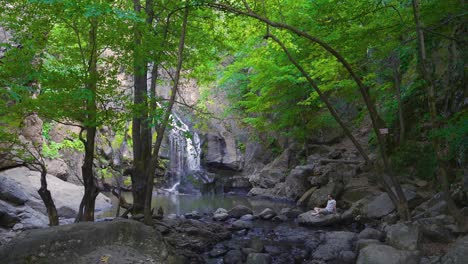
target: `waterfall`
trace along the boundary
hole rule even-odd
[[[168,134],[170,151],[170,163],[168,171],[169,181],[171,187],[165,190],[176,192],[178,187],[185,176],[201,171],[200,166],[200,140],[198,134],[190,130],[187,124],[185,124],[174,112],[171,117],[172,117],[171,129]]]

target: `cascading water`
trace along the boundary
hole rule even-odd
[[[191,132],[189,128],[176,114],[172,114],[172,129],[170,130],[168,135],[170,148],[170,163],[167,176],[171,187],[165,190],[169,192],[177,192],[177,188],[185,176],[190,175],[194,175],[201,172],[200,163],[200,142],[198,134],[195,132]]]

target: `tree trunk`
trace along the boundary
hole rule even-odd
[[[46,179],[47,171],[45,166],[41,166],[41,186],[38,192],[41,198],[42,199],[47,210],[49,221],[49,226],[55,226],[59,225],[59,219],[56,207],[53,200],[50,192],[47,188],[47,181]]]
[[[151,131],[148,110],[147,78],[148,64],[146,57],[141,50],[143,42],[143,38],[141,25],[135,21],[134,31],[134,105],[137,109],[132,121],[133,156],[133,172],[131,176],[132,182],[132,191],[134,203],[132,214],[138,214],[143,213],[145,200],[145,186],[147,175],[146,173],[151,153]],[[134,0],[134,11],[139,14],[142,10],[139,0]],[[147,13],[151,8],[151,0],[147,0]],[[152,19],[148,18],[147,23],[151,24]]]
[[[178,50],[178,58],[176,72],[174,77],[173,84],[171,91],[171,95],[168,106],[165,113],[164,119],[158,127],[157,132],[157,136],[156,141],[153,146],[153,150],[152,157],[148,171],[148,176],[146,186],[147,190],[146,191],[145,208],[144,212],[145,218],[145,223],[149,225],[152,221],[151,207],[152,195],[152,191],[154,183],[154,176],[158,163],[159,152],[163,138],[172,110],[175,100],[179,83],[181,68],[182,70],[183,54],[183,49],[184,51],[186,33],[189,10],[187,6],[184,13],[183,22],[179,43]]]
[[[83,142],[85,146],[85,153],[84,162],[82,166],[82,173],[84,186],[85,190],[75,222],[86,221],[94,221],[95,200],[99,192],[94,175],[93,168],[97,119],[96,95],[98,78],[97,61],[98,56],[97,47],[97,37],[98,21],[96,17],[90,19],[91,27],[89,33],[89,42],[88,44],[91,49],[88,64],[88,79],[86,85],[86,89],[90,92],[91,96],[86,101],[87,118],[85,122],[86,138]]]
[[[399,125],[400,127],[399,135],[399,139],[400,145],[405,139],[405,127],[404,118],[403,107],[401,97],[401,74],[399,69],[400,65],[399,53],[395,52],[392,57],[392,62],[391,62],[393,70],[394,86],[396,98],[397,98],[398,106]]]
[[[416,25],[416,29],[418,45],[418,54],[419,56],[418,65],[423,78],[426,84],[428,99],[428,105],[430,114],[431,126],[433,130],[437,129],[439,126],[437,119],[436,94],[433,80],[429,71],[430,63],[426,53],[424,36],[423,25],[420,19],[420,4],[419,0],[412,0],[414,20]],[[450,214],[454,217],[458,224],[460,229],[464,231],[468,229],[468,222],[466,218],[457,207],[450,195],[449,182],[447,176],[447,168],[445,167],[444,156],[438,137],[432,137],[431,142],[435,152],[437,162],[438,170],[436,174],[442,187],[443,197],[447,204]]]

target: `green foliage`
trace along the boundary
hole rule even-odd
[[[428,180],[433,180],[435,175],[437,164],[434,150],[430,144],[422,144],[418,142],[412,141],[407,141],[399,147],[391,157],[392,161],[392,165],[396,172],[401,173],[411,173],[416,177]]]

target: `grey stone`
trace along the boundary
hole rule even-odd
[[[286,216],[288,218],[293,219],[297,217],[299,215],[303,213],[303,211],[299,209],[283,208],[282,210],[281,208],[280,215]]]
[[[395,210],[395,208],[387,193],[383,193],[374,197],[370,201],[365,207],[366,216],[369,218],[373,218],[376,219],[381,218],[389,214]],[[415,192],[407,189],[402,189],[409,203],[412,200],[416,199],[417,196]]]
[[[299,224],[310,226],[319,227],[326,226],[330,226],[341,222],[342,220],[339,214],[329,214],[327,215],[317,214],[312,210],[307,212],[306,212],[298,216],[298,220]]]
[[[229,217],[229,215],[227,210],[223,208],[219,208],[214,212],[213,217],[213,219],[217,221],[223,221],[228,219]]]
[[[237,230],[245,229],[249,229],[253,227],[253,225],[251,221],[237,220],[232,223],[232,229]]]
[[[252,221],[254,218],[255,217],[251,214],[245,214],[247,215],[243,215],[240,219],[240,220],[247,221]]]
[[[418,264],[420,259],[420,255],[418,251],[413,251],[399,250],[387,245],[381,245],[373,244],[363,248],[359,253],[358,258],[356,263],[359,264]]]
[[[142,261],[147,258],[148,262],[159,263],[166,263],[170,262],[170,257],[162,236],[151,228],[139,222],[128,220],[118,220],[120,221],[102,222],[96,223],[90,222],[59,226],[45,229],[40,229],[28,231],[22,233],[8,244],[0,248],[0,259],[5,263],[24,263],[29,262],[34,258],[34,263],[41,264],[71,263],[76,264],[94,263],[98,262],[99,258],[104,255],[110,255],[112,263],[122,264],[131,261]],[[128,259],[125,252],[130,252],[134,255],[134,259]],[[15,251],[15,255],[10,253]]]
[[[284,222],[289,220],[287,216],[283,215],[278,215],[274,217],[273,216],[272,221],[277,222]]]
[[[355,263],[356,258],[356,254],[352,251],[346,250],[348,251],[343,251],[339,254],[338,258],[340,262],[341,263],[346,264],[350,264]]]
[[[455,242],[455,243],[450,246],[447,253],[442,259],[441,263],[444,264],[464,264],[468,263],[468,235],[465,236],[460,238]]]
[[[228,212],[229,217],[238,218],[239,218],[244,215],[249,214],[253,214],[252,210],[249,208],[243,205],[239,205],[234,207],[230,210]]]
[[[264,209],[261,213],[258,214],[259,218],[266,220],[270,220],[272,218],[276,216],[276,212],[273,210],[269,208]]]
[[[393,225],[389,226],[387,230],[387,237],[386,241],[391,245],[399,249],[410,250],[417,250],[419,245],[420,237],[419,227],[417,225],[400,223]]]
[[[346,251],[351,251],[353,248],[353,243],[356,237],[356,234],[352,232],[342,231],[337,231],[333,232],[329,232],[325,233],[325,243],[320,244],[315,250],[312,255],[313,259],[319,259],[329,261],[339,258],[341,252]]]
[[[376,229],[367,227],[359,233],[358,238],[359,239],[372,239],[381,240],[383,237],[383,233],[380,231]]]
[[[229,264],[238,264],[243,263],[243,259],[244,259],[243,255],[241,251],[237,249],[233,250],[230,250],[224,257],[224,263]]]
[[[271,256],[269,254],[261,253],[250,253],[247,258],[246,264],[270,264],[272,260]]]
[[[28,200],[28,196],[23,190],[22,186],[16,181],[12,179],[5,177],[0,177],[0,200],[2,200],[18,205],[24,205]]]
[[[375,244],[379,244],[377,245],[384,244],[378,240],[374,239],[359,239],[356,243],[356,248],[358,251],[370,245]]]

